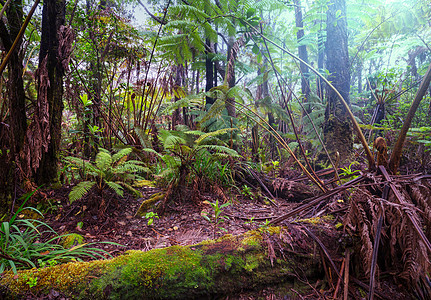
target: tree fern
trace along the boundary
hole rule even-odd
[[[215,155],[219,154],[226,155],[225,158],[227,157],[240,158],[241,156],[235,150],[225,146],[215,145],[199,145],[201,146],[197,146],[196,149],[198,151],[202,149],[210,150],[216,153]]]
[[[217,118],[225,108],[225,99],[219,98],[217,98],[217,99],[209,109],[208,112],[199,119],[199,123],[202,124],[208,121],[213,118]]]
[[[112,180],[117,180],[126,184],[126,181],[130,180],[134,180],[138,177],[132,174],[139,173],[149,173],[150,169],[144,166],[143,162],[136,160],[127,160],[127,156],[132,152],[132,148],[125,148],[112,155],[107,149],[100,148],[95,160],[94,165],[79,159],[71,157],[66,160],[76,163],[77,167],[82,163],[86,168],[92,170],[93,181],[83,181],[77,184],[72,190],[69,195],[70,203],[81,198],[97,183],[97,187],[100,193],[102,194],[105,185],[115,191],[119,196],[123,196],[123,190],[120,184]]]
[[[224,128],[222,129],[221,129],[203,134],[197,139],[195,141],[196,144],[198,145],[204,140],[209,137],[215,137],[226,133],[229,132],[239,130],[235,128]]]
[[[95,167],[89,162],[79,158],[70,156],[63,159],[67,162],[73,165],[77,168],[82,170],[85,175],[85,173],[92,176],[97,175],[96,171],[97,171]]]
[[[122,197],[123,195],[123,187],[119,184],[115,182],[109,181],[105,181],[105,184],[114,191],[116,192],[116,194]]]
[[[122,158],[127,156],[132,152],[132,148],[125,148],[112,155],[112,161],[115,162],[119,161]]]
[[[135,160],[129,160],[113,168],[113,173],[119,173],[117,174],[128,173],[151,173],[150,169],[144,166],[142,166],[143,162]]]
[[[95,184],[95,182],[87,181],[83,181],[79,183],[74,187],[73,187],[70,193],[69,194],[69,199],[70,203],[74,202],[74,201],[78,200],[84,196]]]
[[[98,171],[106,172],[110,167],[112,163],[112,157],[110,154],[103,151],[100,151],[96,156],[96,161],[95,159],[96,167],[100,170]]]

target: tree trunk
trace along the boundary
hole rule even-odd
[[[46,295],[53,290],[68,298],[95,299],[211,299],[222,298],[246,290],[265,288],[271,285],[282,283],[290,288],[294,284],[300,284],[299,277],[309,282],[324,277],[318,256],[314,254],[314,244],[312,239],[306,235],[299,225],[291,225],[287,227],[272,227],[248,232],[239,236],[227,235],[215,241],[205,241],[199,244],[188,246],[176,246],[144,252],[140,251],[129,251],[124,255],[108,260],[70,263],[56,266],[19,272],[17,276],[9,272],[0,278],[0,298],[18,298],[30,293],[34,296]],[[37,284],[30,288],[28,284],[28,278],[37,278]],[[284,295],[289,298],[295,295],[289,288],[284,290]],[[304,289],[308,285],[304,284],[296,288]],[[326,230],[318,234],[323,235]]]
[[[225,76],[226,76],[225,80],[227,83],[229,89],[235,86],[236,81],[235,78],[235,63],[237,54],[236,52],[237,50],[235,46],[237,43],[235,41],[233,36],[229,36],[228,41],[228,61]],[[234,99],[232,98],[227,98],[226,101],[226,107],[228,115],[229,116],[233,118],[236,118],[235,106]]]
[[[41,161],[36,173],[36,180],[38,184],[44,184],[53,182],[57,180],[58,164],[59,161],[58,156],[61,138],[61,127],[63,107],[63,83],[64,67],[60,59],[67,59],[67,57],[62,57],[65,53],[59,49],[59,35],[65,20],[65,0],[45,0],[43,4],[42,21],[42,31],[41,44],[39,56],[39,72],[44,74],[39,74],[39,76],[48,76],[49,85],[44,88],[42,82],[43,78],[39,78],[39,92],[46,87],[46,93],[39,93],[37,97],[47,97],[41,101],[46,101],[49,107],[49,133],[50,137],[46,151],[43,152]],[[46,73],[40,71],[46,66]],[[70,46],[66,44],[62,48]]]
[[[23,150],[25,134],[27,129],[27,122],[25,96],[24,86],[22,77],[23,71],[22,57],[19,53],[22,40],[20,40],[8,63],[7,99],[8,115],[2,117],[5,121],[0,124],[0,166],[2,171],[0,175],[0,212],[6,212],[13,197],[16,187],[20,182],[23,175],[18,173],[22,164],[20,156],[20,152]],[[7,25],[0,19],[0,39],[6,51],[10,50],[13,42],[18,34],[23,22],[22,0],[14,0],[6,7],[6,12],[8,23]]]
[[[300,62],[300,69],[302,77],[301,80],[301,90],[304,97],[303,102],[306,103],[308,102],[310,92],[309,77],[309,70],[307,66],[302,62]],[[298,29],[297,34],[297,41],[299,44],[303,41],[304,35],[302,10],[301,9],[301,0],[294,0],[295,10],[295,22]],[[308,63],[308,54],[306,45],[298,45],[298,55],[304,62]],[[309,107],[306,109],[309,114],[312,111]]]
[[[205,91],[207,92],[212,88],[214,87],[214,65],[211,58],[211,54],[210,51],[206,51],[205,65],[206,71],[206,82]],[[206,97],[206,104],[208,105],[212,105],[215,101],[215,99],[211,97]],[[206,39],[206,44],[208,48],[211,48],[211,43],[209,39]]]
[[[340,93],[348,104],[350,104],[349,98],[350,84],[350,68],[348,52],[347,27],[345,0],[331,0],[327,13],[327,39],[326,44],[327,68],[330,74],[328,79]],[[338,153],[340,161],[343,162],[348,159],[353,148],[353,137],[352,126],[345,108],[336,94],[332,89],[327,88],[327,105],[325,115],[325,121],[323,130],[324,134],[324,140],[328,150],[331,155]]]

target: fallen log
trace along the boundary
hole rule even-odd
[[[298,288],[298,278],[311,280],[324,277],[319,258],[313,255],[315,245],[308,236],[293,226],[288,227],[266,227],[237,236],[227,235],[216,240],[211,240],[189,246],[174,246],[162,249],[157,249],[146,252],[133,250],[112,259],[87,262],[77,262],[36,269],[21,271],[15,275],[10,271],[0,278],[0,299],[20,299],[29,295],[38,296],[52,294],[60,294],[72,299],[176,299],[211,298],[237,293],[246,290],[251,290],[282,283]],[[285,289],[287,297],[290,289]]]

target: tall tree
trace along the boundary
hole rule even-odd
[[[20,152],[23,150],[25,133],[27,129],[27,124],[25,96],[23,81],[22,77],[23,71],[23,57],[20,51],[23,39],[19,39],[15,48],[8,62],[7,98],[3,104],[8,109],[1,111],[6,111],[6,115],[0,117],[4,118],[0,124],[0,168],[2,171],[0,177],[0,210],[5,210],[8,206],[8,202],[16,190],[16,186],[20,181],[20,175],[18,171],[21,164]],[[23,23],[23,6],[21,0],[14,0],[6,7],[7,25],[4,19],[0,19],[0,37],[2,45],[8,53],[11,48],[13,43],[18,35]]]
[[[65,21],[65,0],[46,0],[43,2],[42,21],[42,30],[41,43],[39,55],[39,68],[38,72],[39,78],[38,102],[48,104],[48,110],[47,123],[48,128],[46,128],[49,138],[46,143],[45,150],[42,155],[39,167],[36,172],[36,180],[38,184],[49,183],[57,180],[58,162],[58,154],[60,146],[61,136],[61,126],[63,107],[63,77],[65,69],[70,52],[71,30],[63,26]],[[61,38],[62,46],[58,45]]]
[[[350,69],[348,51],[347,22],[346,17],[346,7],[345,0],[332,0],[328,3],[327,18],[327,29],[326,53],[327,59],[326,66],[330,74],[328,79],[340,93],[349,105],[350,103],[349,99],[350,85]],[[331,89],[327,88],[326,96],[327,98],[327,105],[325,115],[325,121],[323,130],[324,134],[324,140],[330,154],[334,154],[338,152],[341,161],[346,160],[350,154],[353,148],[353,139],[352,126],[345,109],[335,92]]]
[[[298,30],[297,32],[298,50],[298,55],[304,62],[308,63],[308,57],[307,46],[303,43],[304,35],[303,20],[301,4],[301,0],[294,0],[295,8],[295,23]],[[302,62],[300,64],[300,69],[302,74],[301,85],[301,89],[304,99],[304,103],[308,102],[310,92],[309,77],[309,70],[307,66]],[[307,111],[310,112],[310,109]]]

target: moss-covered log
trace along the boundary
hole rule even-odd
[[[217,240],[212,240],[189,246],[176,246],[144,252],[140,251],[129,251],[125,254],[112,259],[87,262],[79,262],[23,271],[17,274],[7,273],[0,280],[0,298],[17,299],[29,294],[41,296],[54,291],[70,298],[77,299],[175,299],[210,298],[281,283],[294,283],[298,275],[310,279],[321,276],[319,261],[313,257],[313,242],[298,230],[281,227],[267,227],[238,236],[227,235]]]

